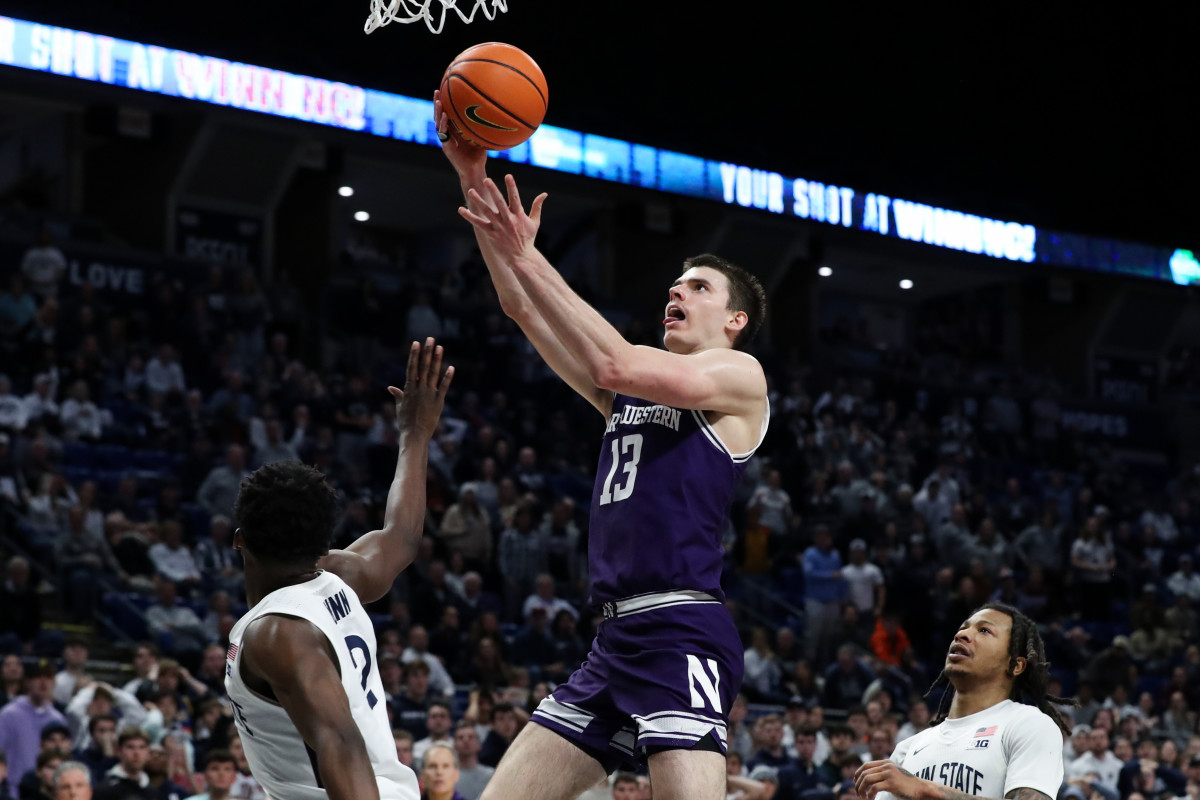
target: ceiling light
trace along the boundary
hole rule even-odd
[[[367,222],[370,218],[370,214],[366,211],[361,210],[354,213],[354,219],[359,222]]]
[[[832,275],[833,271],[829,266],[821,266],[818,270],[818,275],[822,277],[828,277]]]
[[[899,287],[903,290],[909,290],[913,288],[914,284],[912,280],[908,279],[903,279],[899,281]]]
[[[350,197],[354,195],[354,191],[353,187],[347,185],[343,185],[338,190],[338,194],[343,197]]]

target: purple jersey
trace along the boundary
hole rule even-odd
[[[723,601],[720,583],[723,556],[722,537],[728,525],[728,512],[736,486],[753,452],[732,455],[700,411],[673,408],[618,394],[614,400],[600,455],[592,501],[589,538],[589,563],[593,602],[600,603],[649,592],[682,589],[701,591]]]

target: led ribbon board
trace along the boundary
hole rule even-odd
[[[1041,263],[1127,274],[1185,284],[1200,282],[1200,264],[1190,251],[1036,229],[1033,225],[989,218],[841,186],[712,160],[543,124],[528,142],[493,156],[548,169],[717,202],[1014,262]],[[0,64],[336,127],[437,147],[430,101],[177,50],[0,16]]]

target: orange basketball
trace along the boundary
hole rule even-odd
[[[457,56],[444,73],[440,89],[444,107],[450,122],[464,141],[493,150],[504,150],[525,142],[543,121],[548,105],[548,89],[544,75],[534,60],[519,48],[503,43],[485,43],[471,47]]]

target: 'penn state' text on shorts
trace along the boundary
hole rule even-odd
[[[691,748],[710,735],[724,754],[727,748],[727,717],[742,681],[744,664],[741,642],[728,611],[720,601],[702,592],[680,590],[645,594],[603,604],[604,617],[585,662],[534,711],[532,719],[596,756],[607,767],[636,763],[648,748]]]

